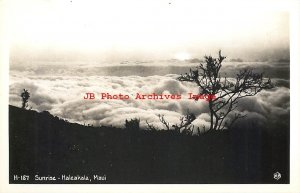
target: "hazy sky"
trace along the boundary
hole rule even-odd
[[[139,1],[128,0],[124,1],[111,0],[107,1],[87,0],[39,0],[17,1],[12,0],[11,7],[9,11],[10,17],[11,41],[11,59],[51,60],[84,60],[97,61],[105,60],[109,61],[163,59],[175,58],[182,59],[201,57],[205,54],[216,54],[219,48],[232,58],[237,57],[248,59],[281,54],[280,57],[289,57],[289,14],[277,8],[273,9],[271,5],[243,3],[225,1],[183,1],[179,0]]]

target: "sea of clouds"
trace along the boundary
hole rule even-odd
[[[30,92],[29,107],[39,111],[48,111],[52,114],[70,121],[97,126],[104,125],[110,125],[118,127],[124,127],[125,119],[140,118],[142,127],[146,127],[146,120],[151,124],[159,128],[163,128],[163,126],[159,121],[158,115],[165,115],[165,119],[172,124],[179,123],[179,118],[188,111],[195,114],[197,118],[193,123],[195,126],[209,128],[209,124],[210,118],[207,100],[194,100],[188,99],[188,93],[198,94],[198,88],[192,83],[180,82],[175,79],[179,76],[175,74],[140,76],[133,75],[121,76],[100,75],[90,74],[93,68],[89,68],[89,73],[80,71],[81,67],[72,66],[56,68],[52,66],[30,66],[26,67],[12,67],[10,73],[10,104],[21,107],[21,99],[20,94],[24,88]],[[277,119],[284,115],[288,115],[290,110],[289,99],[289,81],[280,77],[273,80],[280,85],[273,89],[262,91],[254,97],[245,98],[239,102],[238,112],[246,113],[247,117],[243,119],[243,123],[252,122],[256,124],[263,124],[271,118]],[[162,94],[181,94],[183,99],[175,100],[166,99],[162,100],[138,100],[134,99],[136,93],[149,94],[153,93]],[[129,100],[100,100],[99,93],[123,94],[127,94],[131,96]],[[91,92],[96,94],[96,99],[92,100],[84,100],[85,93]]]

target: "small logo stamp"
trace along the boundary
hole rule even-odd
[[[279,180],[281,177],[281,173],[279,173],[278,171],[273,174],[273,178],[276,180]]]

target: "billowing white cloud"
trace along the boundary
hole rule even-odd
[[[21,99],[20,94],[24,88],[30,91],[31,96],[29,100],[29,106],[40,111],[46,110],[55,115],[76,122],[91,124],[95,126],[104,125],[111,125],[119,127],[124,127],[125,119],[140,118],[142,126],[146,127],[146,120],[151,124],[159,128],[165,128],[159,121],[158,114],[165,115],[165,119],[172,124],[179,123],[179,118],[188,111],[194,113],[197,117],[193,124],[197,127],[204,128],[209,128],[210,117],[209,116],[208,102],[204,100],[198,100],[188,99],[188,93],[192,93],[197,94],[198,89],[194,84],[176,81],[176,75],[154,76],[91,76],[65,75],[53,73],[44,69],[42,75],[36,72],[33,75],[31,71],[25,69],[25,71],[12,71],[10,77],[10,104],[17,106],[21,106]],[[257,123],[263,123],[270,114],[275,118],[289,113],[289,89],[285,87],[277,87],[271,90],[264,91],[253,97],[245,98],[239,102],[239,107],[237,110],[248,115],[244,120],[249,121],[256,120]],[[136,93],[145,94],[180,94],[182,98],[178,99],[139,100],[135,98]],[[101,93],[120,94],[131,96],[128,100],[106,99],[101,99]],[[84,100],[85,93],[95,93],[96,99],[92,100]]]

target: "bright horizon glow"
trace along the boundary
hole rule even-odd
[[[189,53],[185,52],[179,52],[181,53],[177,53],[175,56],[175,58],[182,61],[186,60],[191,59],[191,57]]]

